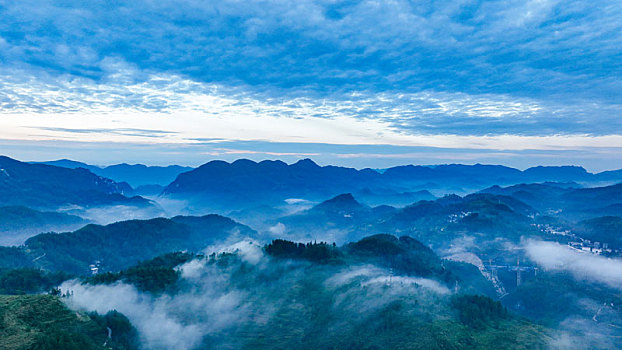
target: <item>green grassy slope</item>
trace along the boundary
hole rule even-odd
[[[77,349],[81,350],[100,349],[132,349],[136,348],[135,332],[125,317],[117,313],[110,313],[105,316],[81,313],[69,310],[62,302],[59,297],[50,295],[28,295],[12,296],[0,295],[0,349],[12,350],[33,349],[62,349],[66,350]],[[112,331],[112,338],[108,339],[108,326]]]

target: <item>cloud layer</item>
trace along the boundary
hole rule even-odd
[[[451,1],[347,1],[305,0],[296,2],[256,0],[243,2],[235,0],[210,3],[187,1],[88,2],[60,1],[15,2],[2,5],[2,61],[19,66],[26,64],[44,69],[100,79],[110,76],[132,77],[142,71],[173,72],[189,76],[198,81],[240,81],[253,85],[273,85],[286,88],[303,87],[319,90],[365,85],[373,89],[442,87],[472,93],[493,92],[530,94],[539,93],[581,92],[582,96],[619,95],[620,21],[622,6],[617,1],[600,1],[588,4],[582,1],[537,0],[496,2],[471,0]],[[583,91],[594,87],[598,91]]]
[[[270,327],[272,318],[282,317],[283,308],[299,309],[301,305],[296,293],[302,289],[311,286],[317,287],[311,294],[300,297],[314,302],[331,300],[328,296],[334,296],[334,304],[329,306],[330,311],[356,324],[354,319],[368,317],[370,312],[376,311],[396,300],[416,303],[423,302],[426,306],[425,312],[435,313],[429,309],[441,307],[438,299],[450,296],[449,289],[436,281],[423,278],[393,275],[390,271],[373,266],[338,267],[334,269],[312,268],[307,263],[291,261],[275,261],[264,255],[262,247],[248,240],[243,240],[230,245],[208,248],[205,252],[220,251],[236,253],[240,260],[224,257],[220,261],[196,259],[179,266],[181,278],[177,285],[182,287],[177,293],[155,295],[138,291],[134,286],[119,282],[108,285],[87,285],[75,280],[64,282],[60,287],[64,294],[71,290],[72,296],[63,300],[72,308],[97,312],[104,314],[111,310],[116,310],[124,314],[138,330],[142,344],[147,349],[193,349],[202,344],[225,348],[241,348],[241,341],[237,336],[264,327]],[[352,325],[344,325],[338,317],[327,325],[326,329],[346,329]],[[317,298],[318,290],[326,296]],[[258,333],[274,330],[268,328]]]
[[[492,150],[521,149],[582,149],[587,146],[581,137],[601,137],[596,147],[620,147],[622,143],[606,138],[622,134],[622,35],[622,4],[612,0],[601,0],[589,4],[582,1],[532,0],[490,1],[476,0],[411,2],[406,0],[364,1],[303,0],[295,1],[266,0],[205,2],[183,1],[84,2],[43,0],[2,3],[0,9],[0,78],[1,140],[60,140],[143,143],[164,142],[177,143],[211,140],[339,144],[383,144],[445,148],[479,148]],[[553,137],[545,144],[527,137]],[[489,137],[506,137],[505,141],[492,143]],[[292,153],[282,146],[275,153]],[[592,151],[592,157],[605,159]]]
[[[598,282],[614,288],[622,289],[622,261],[618,259],[598,256],[583,252],[578,251],[571,248],[554,242],[534,241],[528,241],[525,247],[527,255],[539,265],[546,269],[571,272],[577,279]]]

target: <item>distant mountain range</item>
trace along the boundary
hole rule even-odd
[[[301,198],[314,201],[344,193],[353,193],[369,204],[380,204],[403,205],[423,199],[435,199],[432,193],[441,194],[451,193],[466,194],[495,185],[511,185],[538,182],[574,182],[579,188],[583,184],[615,183],[622,180],[622,172],[608,172],[593,174],[580,167],[571,166],[530,168],[524,171],[503,166],[478,164],[474,165],[401,166],[387,169],[383,172],[370,169],[357,170],[352,168],[329,166],[319,166],[308,158],[289,165],[280,161],[269,161],[255,162],[248,160],[239,160],[229,163],[222,161],[212,161],[190,171],[182,173],[163,190],[162,195],[174,198],[185,199],[196,205],[217,209],[223,206],[231,210],[267,204],[275,205],[291,198]]]
[[[483,250],[486,242],[495,241],[499,232],[503,232],[503,239],[516,243],[520,241],[521,236],[526,234],[535,235],[539,234],[530,224],[538,211],[514,197],[483,193],[464,196],[450,195],[431,201],[422,200],[402,208],[397,208],[386,205],[371,207],[361,204],[350,194],[342,194],[306,210],[272,220],[272,225],[282,225],[280,230],[274,230],[274,237],[298,237],[302,239],[315,240],[335,241],[339,244],[357,240],[368,235],[379,233],[408,234],[437,249],[449,249],[452,240],[470,234],[480,243]]]
[[[140,197],[131,197],[125,196],[133,192],[129,184],[114,181],[95,174],[84,168],[71,169],[43,164],[32,164],[18,161],[4,156],[0,156],[0,206],[16,205],[37,208],[55,208],[72,205],[85,206],[122,204],[129,205],[149,205],[148,201]]]
[[[0,245],[21,245],[28,237],[42,232],[74,230],[86,224],[87,221],[77,216],[55,212],[43,212],[21,206],[8,206],[6,207],[0,207]]]
[[[40,163],[73,169],[84,168],[95,174],[121,183],[125,182],[134,187],[153,194],[161,190],[164,195],[179,196],[191,196],[197,199],[225,198],[235,201],[255,201],[257,196],[267,200],[289,198],[312,198],[316,200],[349,192],[368,203],[385,203],[388,198],[395,204],[403,205],[422,199],[434,199],[434,195],[429,192],[466,194],[495,185],[504,186],[526,183],[549,182],[574,182],[580,184],[613,184],[622,181],[622,170],[607,171],[599,173],[591,173],[579,166],[537,166],[522,171],[514,168],[498,165],[468,165],[456,164],[421,166],[412,165],[398,166],[379,171],[367,168],[359,170],[352,168],[333,166],[320,166],[309,159],[304,159],[292,164],[268,160],[256,162],[242,158],[231,163],[217,160],[208,162],[197,168],[172,165],[167,167],[123,164],[100,167],[70,160],[64,159]]]
[[[317,239],[332,242],[343,243],[353,236],[353,232],[357,232],[360,226],[371,225],[397,212],[396,208],[386,205],[371,207],[361,204],[349,192],[323,202],[309,209],[275,219],[273,224],[283,225],[282,232],[277,232],[276,236],[295,237],[299,239],[312,240]]]
[[[44,164],[73,169],[80,168],[84,168],[89,170],[94,174],[108,178],[118,182],[125,182],[129,184],[134,188],[149,185],[157,185],[164,186],[174,181],[179,174],[193,169],[194,168],[174,165],[164,167],[156,166],[147,166],[140,164],[135,164],[131,165],[125,163],[101,167],[80,162],[64,159],[60,160],[43,162],[40,163]]]
[[[577,183],[542,183],[540,184],[522,184],[505,187],[495,186],[482,190],[481,192],[511,196],[520,200],[532,206],[545,214],[559,214],[563,216],[571,215],[573,218],[590,217],[598,215],[622,215],[622,184],[618,184],[607,186],[584,188],[577,188]]]
[[[20,162],[6,157],[0,157],[0,205],[19,205],[37,208],[52,208],[67,205],[91,206],[116,204],[149,205],[148,201],[141,197],[127,197],[135,192],[128,183],[111,180],[106,175],[114,179],[125,179],[140,187],[144,193],[165,198],[182,200],[191,213],[219,212],[225,214],[234,211],[241,216],[252,208],[264,208],[269,211],[286,213],[292,211],[286,207],[298,201],[318,202],[345,193],[352,193],[365,206],[373,207],[381,204],[401,207],[424,200],[432,201],[449,193],[464,195],[478,191],[485,193],[508,196],[518,199],[544,214],[558,210],[575,214],[582,213],[587,218],[599,211],[603,215],[622,215],[621,185],[614,185],[622,180],[622,171],[610,171],[593,174],[577,166],[535,167],[522,171],[499,165],[474,165],[398,166],[382,171],[331,166],[320,166],[307,158],[290,165],[280,161],[254,161],[242,159],[233,162],[211,161],[195,169],[180,166],[158,167],[122,164],[101,168],[83,163],[67,160],[52,161],[47,164],[32,164]],[[581,188],[599,185],[595,188]]]

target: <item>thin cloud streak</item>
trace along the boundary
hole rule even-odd
[[[172,75],[151,76],[141,83],[128,83],[122,79],[99,83],[88,79],[24,77],[27,72],[20,72],[13,78],[0,78],[0,105],[3,115],[24,114],[43,115],[70,114],[84,117],[83,122],[88,123],[93,115],[152,113],[175,115],[186,113],[200,114],[211,118],[244,116],[257,116],[282,120],[294,118],[313,118],[324,119],[349,118],[369,122],[381,122],[404,133],[425,134],[490,135],[511,134],[523,135],[580,134],[604,135],[622,133],[622,105],[597,103],[578,99],[571,103],[555,103],[529,98],[521,98],[500,94],[485,94],[475,95],[428,90],[415,93],[362,91],[343,94],[292,96],[273,97],[253,90],[248,86],[231,86],[201,83]],[[593,124],[589,129],[584,128],[587,123]]]

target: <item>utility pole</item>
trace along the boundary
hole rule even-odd
[[[516,282],[517,288],[521,283],[521,275],[520,262],[520,258],[517,258],[517,268],[516,266],[517,273],[516,278]]]

